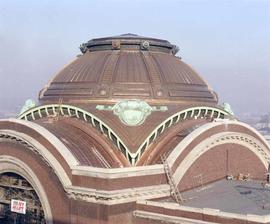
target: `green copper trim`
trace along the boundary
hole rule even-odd
[[[151,106],[144,101],[140,100],[123,100],[113,105],[115,106],[98,105],[97,104],[96,109],[100,110],[104,110],[113,111],[114,114],[118,116],[122,123],[123,123],[128,126],[138,126],[144,123],[145,119],[153,112],[151,111],[160,111],[164,112],[164,111],[168,110],[167,106]]]
[[[27,99],[24,104],[22,108],[21,109],[20,114],[23,114],[24,112],[29,110],[30,109],[35,107],[36,105],[35,101],[31,99]]]
[[[223,109],[227,112],[232,115],[234,115],[234,113],[230,104],[225,102],[225,103],[222,104]]]

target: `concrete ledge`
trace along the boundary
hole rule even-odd
[[[74,175],[83,176],[96,177],[110,179],[122,178],[129,177],[143,176],[159,174],[164,174],[164,169],[163,165],[159,164],[156,165],[146,166],[131,167],[115,168],[108,169],[106,168],[100,168],[85,166],[73,166],[71,167],[73,176]]]
[[[241,220],[244,223],[249,223],[249,222],[253,223],[264,224],[270,223],[270,215],[265,215],[259,216],[261,215],[247,214],[239,214],[235,213],[223,212],[217,209],[205,208],[199,208],[184,206],[180,205],[176,203],[163,202],[151,201],[142,200],[138,200],[137,203],[138,205],[142,205],[144,209],[148,206],[150,211],[145,211],[146,213],[145,214],[149,213],[152,217],[154,213],[157,217],[164,217],[168,215],[163,215],[165,214],[167,208],[168,213],[172,214],[170,213],[176,214],[175,211],[179,211],[178,215],[182,212],[205,215],[212,217],[215,220],[223,220],[221,219],[228,220],[238,220],[239,223],[242,223]],[[170,216],[175,218],[182,218],[174,214],[174,216]],[[188,218],[188,214],[185,214],[185,218],[189,219]],[[140,210],[140,206],[138,206],[138,210]],[[157,212],[153,212],[156,208]],[[162,214],[159,212],[163,210]],[[210,222],[205,222],[208,223],[212,223]],[[141,210],[140,213],[141,215]],[[158,219],[161,220],[163,219]]]
[[[120,190],[107,191],[87,188],[79,187],[72,186],[65,189],[68,194],[70,198],[74,198],[74,199],[103,204],[117,204],[121,203],[134,202],[138,200],[143,200],[156,198],[167,197],[170,195],[170,185],[159,185],[157,186],[151,186],[145,187],[131,188]]]
[[[203,214],[206,215],[216,216],[220,211],[221,210],[208,208],[203,208]]]
[[[203,221],[192,219],[185,218],[172,216],[160,214],[149,212],[139,210],[135,210],[133,214],[134,216],[140,218],[149,219],[157,221],[159,221],[162,223],[166,223],[185,224],[218,224],[214,222]]]

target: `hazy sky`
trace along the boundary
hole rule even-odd
[[[26,1],[22,0],[0,0],[0,110],[7,108],[12,108],[17,104],[19,109],[27,98],[37,99],[38,92],[58,70],[79,54],[79,45],[93,38],[128,33],[135,33],[141,35],[166,39],[180,47],[179,56],[205,78],[208,82],[219,95],[221,102],[229,102],[238,114],[245,112],[270,111],[270,0],[239,1],[235,0],[221,1],[175,1],[134,0],[88,1],[76,0],[71,1],[39,0]]]

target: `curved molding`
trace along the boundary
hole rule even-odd
[[[23,133],[11,130],[0,130],[0,141],[3,140],[1,141],[9,140],[18,142],[22,144],[35,153],[39,154],[40,156],[47,165],[52,168],[55,173],[64,187],[65,188],[71,185],[71,182],[67,174],[61,165],[58,161],[46,148],[33,138]]]
[[[123,153],[126,158],[132,163],[134,155],[130,152],[128,148],[123,142],[117,134],[106,124],[101,120],[94,115],[80,108],[73,106],[69,105],[49,104],[47,105],[39,106],[31,109],[22,114],[18,117],[18,119],[23,120],[36,120],[45,117],[54,116],[52,117],[59,116],[64,116],[75,117],[82,120],[86,121],[86,122],[91,124],[93,127],[97,129],[102,133],[109,138],[111,142],[115,144],[118,149],[119,150]]]
[[[110,139],[116,146],[120,152],[122,152],[129,162],[134,166],[143,153],[154,140],[160,135],[168,128],[177,123],[187,119],[196,119],[201,118],[218,119],[231,118],[231,115],[227,112],[223,110],[217,108],[205,106],[199,107],[192,107],[178,112],[174,114],[165,120],[155,128],[140,146],[136,153],[132,153],[116,133],[106,124],[96,116],[80,108],[74,106],[68,105],[50,104],[33,108],[20,115],[18,118],[22,120],[29,120],[29,121],[51,116],[64,116],[75,117],[79,119],[83,120],[89,123]]]
[[[34,189],[38,196],[42,206],[44,213],[45,219],[47,224],[53,224],[53,219],[51,210],[47,195],[46,194],[44,189],[38,178],[31,168],[21,161],[14,157],[4,155],[0,155],[0,165],[1,163],[0,169],[0,173],[10,172],[15,173],[21,176],[27,180],[31,185]]]
[[[209,130],[216,127],[225,125],[236,125],[244,127],[252,132],[257,135],[261,142],[263,142],[266,147],[270,150],[270,145],[262,135],[255,129],[249,125],[235,120],[227,120],[229,119],[222,120],[218,119],[213,122],[205,124],[199,127],[192,132],[181,141],[170,154],[167,159],[170,165],[173,165],[177,158],[190,143],[196,138],[200,135]]]
[[[163,185],[150,186],[144,187],[130,188],[122,190],[102,191],[98,191],[95,189],[81,187],[77,187],[73,186],[67,189],[68,196],[76,200],[88,201],[89,202],[100,203],[110,205],[122,203],[132,202],[142,199],[148,199],[166,197],[170,196],[170,186],[167,184],[161,184]]]
[[[5,120],[2,121],[6,121],[19,124],[20,124],[29,128],[35,131],[45,138],[49,142],[53,145],[67,162],[70,166],[74,166],[79,165],[79,162],[78,161],[66,146],[53,134],[45,128],[33,122],[25,121],[26,120],[12,119],[9,119]]]
[[[247,134],[235,132],[223,132],[211,136],[206,139],[199,144],[194,148],[192,150],[185,158],[180,164],[173,175],[176,183],[179,184],[181,180],[186,172],[198,158],[211,149],[216,146],[224,144],[236,144],[241,145],[245,147],[251,151],[258,157],[267,170],[270,163],[270,152],[268,148],[257,139]]]

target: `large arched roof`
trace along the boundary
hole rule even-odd
[[[57,118],[47,118],[36,121],[39,125],[47,129],[59,139],[70,151],[74,155],[78,162],[80,166],[86,166],[106,168],[115,168],[119,167],[128,166],[129,164],[123,155],[116,149],[114,149],[107,139],[99,132],[83,122],[77,119],[72,119],[64,117],[59,117]]]

